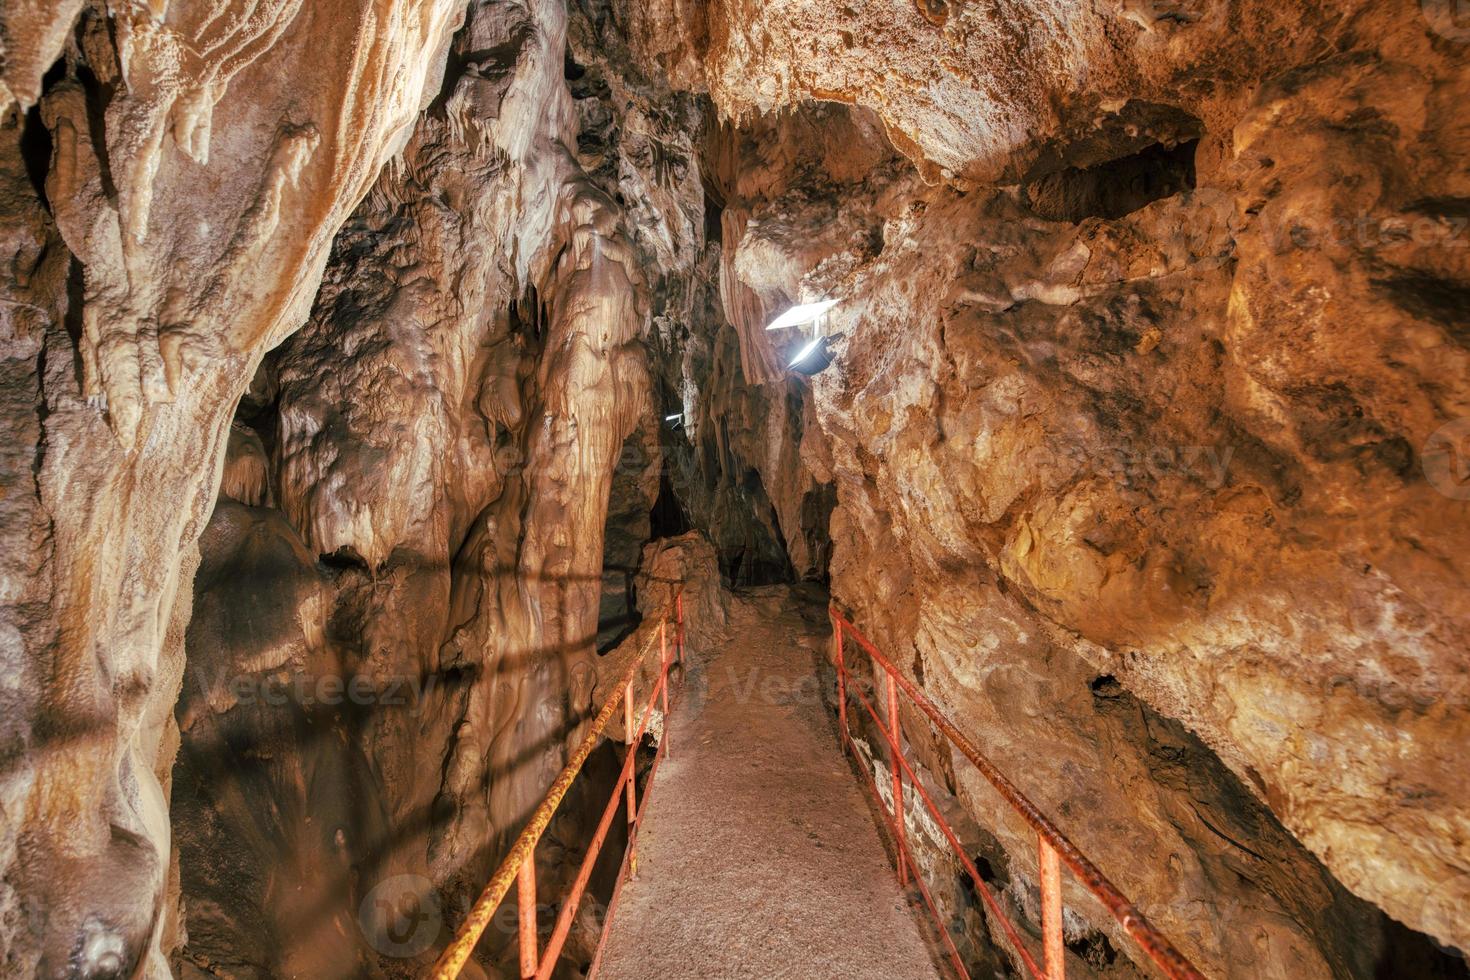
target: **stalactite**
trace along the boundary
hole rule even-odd
[[[1212,976],[1456,976],[1470,893],[1462,748],[1469,738],[1464,464],[1467,296],[1464,32],[1438,3],[1064,2],[660,0],[0,0],[0,414],[12,435],[0,459],[0,959],[8,975],[391,975],[421,971],[564,760],[607,680],[605,656],[666,590],[654,567],[697,577],[701,614],[722,617],[715,580],[829,593]],[[1034,837],[994,814],[983,787],[930,732],[911,730],[910,749],[950,809],[973,817],[982,873],[1023,920],[1038,916]],[[1110,917],[1068,898],[1069,975],[1119,978],[1143,968]],[[937,846],[920,855],[937,896],[988,970],[995,924]],[[823,371],[787,370],[805,335],[764,329],[787,306],[829,297]],[[548,889],[564,882],[591,804],[574,800],[537,860]],[[407,902],[431,923],[408,939],[373,910]],[[515,954],[504,934],[478,952],[487,973]],[[597,925],[588,915],[568,960],[585,967]]]

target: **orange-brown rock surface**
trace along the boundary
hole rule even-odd
[[[168,720],[177,701],[197,544],[213,505],[234,405],[263,354],[303,322],[335,231],[403,140],[436,85],[445,47],[461,13],[456,3],[345,3],[5,4],[5,84],[11,97],[7,154],[18,157],[6,221],[19,258],[6,282],[6,356],[31,404],[7,458],[6,553],[27,553],[27,573],[7,577],[6,714],[3,939],[8,974],[113,976],[165,972],[159,944],[169,863],[167,780],[177,739]]]
[[[826,439],[804,455],[818,477],[835,479],[833,593],[989,743],[998,760],[1054,811],[1110,815],[1080,822],[1078,836],[1142,893],[1209,895],[1214,832],[1204,811],[1186,815],[1151,782],[1145,749],[1106,736],[1092,687],[1119,683],[1149,709],[1184,723],[1351,890],[1448,943],[1465,944],[1467,783],[1458,758],[1467,741],[1463,536],[1466,505],[1433,484],[1433,432],[1465,414],[1466,185],[1451,108],[1466,84],[1459,39],[1416,5],[1351,5],[1324,11],[1218,4],[1081,10],[1022,3],[1002,27],[996,9],[961,2],[890,10],[786,4],[712,4],[676,45],[653,30],[638,35],[643,57],[676,73],[691,50],[704,70],[683,76],[733,119],[813,97],[870,106],[925,180],[954,175],[952,186],[891,185],[880,195],[796,166],[749,220],[729,267],[745,286],[834,296],[835,367],[813,379],[814,414]],[[1307,975],[1358,970],[1259,920],[1251,902],[1205,900],[1164,914],[1212,968],[1241,975]],[[880,245],[843,243],[831,230],[869,221]],[[1041,744],[1052,760],[1043,779],[1032,758]],[[1147,845],[1157,862],[1129,861]]]
[[[1440,0],[1295,5],[1217,0],[648,0],[0,0],[0,419],[0,975],[362,976],[421,971],[560,765],[603,684],[601,657],[655,607],[671,567],[737,585],[803,578],[820,583],[1211,977],[1459,976],[1452,947],[1470,947],[1470,680],[1465,455],[1470,413],[1470,134],[1463,119],[1470,32]],[[917,722],[912,747],[1011,909],[1036,924],[1034,840]],[[1137,976],[1136,951],[1103,912],[1069,890],[1067,929],[1075,975]],[[993,969],[988,920],[917,813],[912,830],[973,962]],[[823,353],[793,371],[805,332],[764,330],[786,306],[829,297]],[[567,874],[592,798],[572,802],[543,859],[547,883]],[[375,901],[410,902],[430,925],[410,941],[374,916]],[[586,964],[597,922],[587,917],[572,952]],[[509,945],[503,933],[481,952],[490,971]]]

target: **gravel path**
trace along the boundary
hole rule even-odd
[[[829,632],[824,606],[801,602],[787,589],[763,589],[731,602],[730,638],[719,651],[690,651],[690,671],[671,724],[672,754],[660,767],[639,841],[636,877],[627,883],[609,930],[600,980],[674,980],[678,978],[872,978],[878,980],[939,977],[918,924],[897,885],[861,787],[842,756],[835,731],[822,709],[817,658]]]

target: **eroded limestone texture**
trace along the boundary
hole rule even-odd
[[[320,750],[245,719],[243,726],[322,773],[267,794],[315,815],[309,829],[286,827],[292,853],[341,853],[336,867],[308,860],[277,872],[320,908],[338,936],[360,937],[359,912],[381,886],[409,878],[432,881],[459,915],[564,761],[564,749],[593,694],[604,522],[622,444],[645,414],[648,384],[639,338],[648,320],[641,267],[626,242],[622,212],[576,163],[577,113],[563,77],[565,16],[558,3],[476,5],[452,48],[444,85],[406,146],[341,233],[310,324],[272,355],[261,384],[268,404],[245,421],[273,444],[271,480],[281,503],[273,525],[286,547],[318,557],[329,571],[326,608],[316,614],[329,655],[323,672],[367,692],[311,721]],[[357,956],[301,927],[295,910],[271,908],[270,895],[222,895],[218,882],[203,882],[198,899],[225,904],[234,931],[264,907],[273,915],[272,972],[348,976],[386,959],[430,960],[436,948],[394,949],[369,939]],[[207,794],[180,804],[212,826],[183,840],[182,866],[206,863],[218,839],[236,836],[256,819],[260,802]],[[224,928],[198,942],[186,875],[187,959],[209,970],[242,956]],[[313,799],[321,778],[350,781],[359,804],[328,820]],[[276,864],[281,842],[266,837],[233,860],[242,867]],[[201,743],[200,766],[220,756]],[[229,707],[215,724],[240,724]]]
[[[818,476],[837,480],[832,589],[1053,812],[1085,814],[1076,836],[1138,894],[1176,895],[1161,917],[1214,971],[1293,976],[1372,969],[1361,949],[1349,957],[1287,924],[1321,915],[1325,897],[1285,916],[1223,884],[1221,829],[1200,800],[1181,811],[1142,746],[1103,735],[1094,687],[1117,684],[1194,732],[1349,889],[1446,942],[1464,944],[1470,857],[1464,850],[1466,709],[1464,507],[1425,480],[1421,455],[1434,430],[1465,414],[1465,351],[1454,322],[1467,277],[1463,169],[1447,163],[1462,137],[1448,109],[1466,81],[1456,47],[1414,4],[1335,7],[1328,17],[1272,5],[1078,12],[1025,4],[1005,31],[977,4],[947,4],[906,13],[787,4],[715,5],[684,37],[721,112],[734,117],[811,96],[872,104],[921,175],[1009,176],[1015,187],[923,187],[898,175],[880,196],[830,179],[819,209],[800,167],[790,168],[742,234],[727,270],[754,292],[781,284],[840,297],[836,366],[814,379],[815,414],[824,436],[803,455]],[[991,101],[956,130],[930,114],[965,104],[942,94],[963,79]],[[672,66],[685,51],[651,30],[637,34],[645,58]],[[976,44],[1004,39],[1048,58],[975,57]],[[876,248],[828,235],[865,220],[880,229]],[[1045,100],[1045,122],[1008,128],[986,122],[1001,105],[1028,121]],[[838,47],[901,37],[854,67]],[[1024,867],[1027,839],[1013,827],[1007,848]],[[1272,891],[1264,861],[1243,885]],[[1082,64],[1092,73],[1084,89],[1065,79]],[[1040,745],[1051,760],[1043,776],[1032,761]],[[985,812],[978,787],[957,786]]]
[[[452,3],[6,4],[5,79],[11,97],[8,152],[23,157],[27,181],[14,181],[5,224],[26,239],[8,276],[6,357],[32,406],[6,418],[20,427],[8,442],[6,554],[29,554],[26,573],[7,577],[4,889],[0,934],[8,974],[110,976],[162,972],[169,851],[167,780],[177,739],[169,719],[178,696],[197,542],[211,513],[233,409],[262,354],[305,320],[331,238],[385,161],[397,151],[435,82],[459,9]]]
[[[1469,410],[1470,178],[1465,169],[1469,36],[1442,3],[974,0],[159,0],[0,1],[0,416],[6,424],[0,502],[0,971],[7,976],[361,976],[421,971],[562,763],[607,679],[600,651],[637,640],[675,570],[732,584],[818,581],[1212,977],[1457,976],[1450,947],[1470,945],[1470,683],[1463,448]],[[1034,840],[917,722],[912,747],[1009,907],[1036,924]],[[1136,952],[1101,910],[1068,891],[1069,976],[1134,976]],[[916,813],[914,836],[976,967],[995,969],[990,922]],[[615,753],[607,749],[543,853],[544,888],[566,881]],[[763,329],[786,306],[837,298],[822,328],[832,365],[787,366],[810,334]],[[389,937],[370,913],[384,883],[432,914],[422,944]],[[587,963],[599,923],[580,920],[569,962]],[[480,951],[488,971],[509,952],[505,933]]]

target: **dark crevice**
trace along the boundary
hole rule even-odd
[[[563,76],[566,81],[573,82],[580,80],[586,75],[586,69],[579,65],[569,49],[564,56],[564,65]]]
[[[1114,220],[1135,212],[1152,203],[1194,188],[1196,184],[1195,159],[1198,140],[1189,140],[1170,146],[1157,142],[1138,152],[1087,168],[1070,168],[1036,177],[1025,184],[1023,190],[1025,200],[1034,212],[1047,219],[1077,223],[1091,217]]]
[[[1470,327],[1465,320],[1465,311],[1470,308],[1470,284],[1427,274],[1412,274],[1393,278],[1372,280],[1372,287],[1396,306],[1415,318],[1440,325],[1457,346],[1464,348],[1470,347]]]
[[[802,502],[801,527],[809,549],[814,558],[813,564],[818,573],[816,579],[825,587],[830,587],[830,568],[833,545],[830,533],[831,517],[837,506],[836,484],[832,483],[819,484],[805,495]]]
[[[1094,970],[1105,970],[1114,965],[1118,958],[1117,951],[1107,937],[1098,932],[1089,931],[1085,934],[1065,943],[1067,949],[1086,963]]]
[[[81,341],[83,332],[84,274],[82,263],[74,258],[69,263],[66,282],[67,302],[63,325],[71,342],[72,365],[78,391],[85,394],[85,380],[81,352]]]
[[[43,207],[49,212],[51,208],[45,187],[53,150],[52,135],[41,119],[39,102],[29,108],[20,119],[20,152],[28,178]],[[66,68],[64,60],[59,60],[43,75],[41,89],[43,95],[65,78]]]
[[[23,163],[29,180],[43,207],[50,211],[50,204],[45,187],[53,146],[52,136],[40,118],[40,109],[38,105],[30,108],[21,120],[20,148]]]
[[[723,197],[708,178],[703,176],[703,165],[701,168],[704,199],[703,220],[705,242],[721,244],[723,240],[722,217],[726,203]]]
[[[328,569],[339,571],[359,570],[370,571],[367,561],[351,546],[344,546],[333,552],[321,554],[318,558],[318,563]]]
[[[111,84],[103,84],[89,66],[79,63],[75,69],[76,77],[85,91],[88,114],[88,123],[91,146],[97,162],[104,194],[111,200],[116,201],[119,195],[111,168],[107,142],[105,116],[107,107],[111,102],[115,86]]]
[[[776,510],[766,493],[758,471],[748,467],[741,483],[744,495],[758,511],[764,510],[767,519],[762,523],[769,529],[773,546],[769,548],[746,546],[734,552],[721,555],[722,570],[732,586],[737,587],[788,584],[796,580],[795,570],[784,544],[785,539]]]
[[[674,492],[671,480],[666,471],[661,474],[659,492],[650,514],[651,535],[653,539],[677,537],[688,532],[692,527]]]

